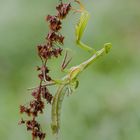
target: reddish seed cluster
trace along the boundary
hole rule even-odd
[[[60,18],[58,19],[64,19],[68,13],[70,11],[71,7],[70,3],[66,4],[61,3],[61,4],[56,7],[56,8],[58,11],[58,15],[56,15]]]
[[[42,65],[42,67],[37,67],[37,71],[39,71],[40,72],[38,76],[42,82],[43,81],[46,82],[47,81],[51,81],[51,77],[48,75],[49,71],[49,70],[46,65]]]
[[[57,12],[57,15],[51,16],[53,15],[49,15],[46,17],[46,21],[50,24],[49,25],[50,30],[46,38],[46,44],[40,45],[38,47],[38,54],[40,57],[41,58],[46,61],[53,56],[56,57],[57,57],[62,54],[62,49],[60,48],[55,48],[56,44],[64,45],[63,44],[64,40],[64,36],[63,36],[59,33],[58,33],[62,27],[62,21],[66,16],[69,12],[71,8],[71,7],[70,3],[66,4],[65,4],[61,2],[56,8]]]
[[[57,16],[53,16],[49,15],[46,17],[46,19],[49,23],[50,29],[55,32],[57,32],[63,27],[61,26],[62,24],[60,20]]]
[[[47,88],[44,86],[40,86],[40,87],[35,89],[32,93],[32,95],[34,98],[34,100],[30,101],[29,105],[27,106],[25,106],[21,105],[20,108],[20,113],[22,114],[24,113],[28,115],[26,116],[32,117],[32,120],[24,120],[22,119],[19,124],[25,124],[27,129],[27,131],[32,131],[32,139],[35,140],[37,138],[41,139],[39,140],[44,140],[46,134],[41,131],[40,124],[36,121],[36,117],[37,117],[39,113],[43,113],[44,106],[44,102],[43,98],[44,99],[49,103],[51,103],[53,97],[52,96],[49,92]]]
[[[36,117],[37,117],[39,113],[43,113],[44,106],[44,102],[43,98],[44,99],[49,103],[51,104],[52,98],[53,98],[51,94],[49,93],[48,89],[44,86],[40,86],[40,87],[35,89],[32,93],[32,95],[34,98],[34,100],[30,101],[29,105],[27,106],[25,106],[21,105],[20,108],[20,113],[22,114],[24,113],[28,115],[26,116],[32,117],[32,120],[24,120],[22,119],[19,124],[25,124],[27,129],[27,131],[32,131],[32,138],[33,140],[37,138],[41,139],[39,140],[44,140],[45,136],[45,133],[42,132],[40,126],[40,124],[36,121]]]
[[[53,57],[57,57],[56,58],[62,53],[62,48],[55,46],[62,45],[63,45],[64,41],[64,36],[61,35],[60,32],[59,32],[62,27],[62,19],[64,19],[68,13],[70,11],[71,7],[70,3],[66,4],[65,4],[61,2],[56,8],[58,14],[53,16],[49,15],[46,18],[46,20],[49,24],[49,28],[50,30],[46,38],[46,43],[42,45],[39,45],[37,46],[38,50],[38,55],[40,58],[42,62],[42,66],[38,67],[37,66],[37,71],[39,71],[38,78],[39,76],[40,82],[39,86],[32,91],[32,95],[34,99],[27,105],[26,106],[22,105],[20,107],[20,112],[21,114],[25,113],[27,116],[32,117],[32,119],[26,120],[20,119],[22,120],[18,123],[21,124],[25,124],[28,131],[31,131],[32,135],[32,140],[34,140],[37,138],[39,138],[39,140],[44,140],[46,135],[41,129],[40,124],[36,121],[36,117],[41,113],[43,113],[43,109],[45,108],[45,104],[44,101],[47,101],[50,105],[53,97],[46,86],[44,86],[44,83],[49,82],[53,79],[49,76],[49,70],[47,66],[46,65],[47,61]]]
[[[41,131],[40,124],[36,121],[34,120],[36,119],[24,121],[22,118],[19,124],[25,124],[27,128],[27,131],[32,131],[32,140],[36,140],[34,139],[39,138],[40,140],[44,140],[45,139],[45,135],[47,135]]]

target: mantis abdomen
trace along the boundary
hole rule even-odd
[[[61,109],[63,100],[67,89],[66,85],[61,85],[63,86],[58,87],[57,92],[54,97],[53,99],[52,106],[52,122],[51,126],[53,134],[54,134],[58,133],[60,126],[60,121]]]

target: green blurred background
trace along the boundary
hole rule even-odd
[[[140,3],[138,0],[82,0],[86,7],[91,12],[91,17],[83,38],[84,42],[96,48],[101,48],[105,42],[110,42],[114,45],[111,53],[103,57],[81,74],[79,78],[80,82],[79,87],[73,96],[67,97],[63,103],[60,138],[62,140],[140,140],[140,67],[139,63],[140,57]],[[44,42],[48,31],[48,27],[44,17],[48,14],[55,14],[55,10],[54,8],[59,0],[0,0],[0,140],[31,140],[30,133],[26,132],[26,128],[23,126],[18,126],[18,122],[21,116],[18,113],[19,105],[28,102],[31,97],[29,92],[26,89],[34,86],[38,84],[37,73],[35,69],[37,65],[41,64],[36,52],[36,45]],[[62,32],[66,37],[65,46],[73,50],[72,54],[73,58],[71,66],[79,63],[90,57],[89,54],[76,47],[74,43],[74,27],[78,19],[78,16],[71,13],[63,23],[64,25]],[[56,138],[51,135],[50,124],[50,108],[48,104],[45,113],[40,116],[40,121],[43,126],[43,128],[47,133],[48,140],[52,140]],[[52,75],[59,78],[62,74],[59,73],[59,67],[62,57],[57,60],[53,60],[49,61],[50,70],[55,71]]]

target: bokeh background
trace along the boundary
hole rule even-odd
[[[59,137],[62,140],[134,140],[140,140],[140,56],[140,4],[139,0],[82,0],[88,10],[91,14],[91,17],[82,40],[97,49],[102,47],[105,42],[110,42],[114,45],[111,53],[103,57],[91,66],[80,75],[79,80],[80,82],[79,87],[73,95],[65,98],[62,111],[61,130]],[[0,0],[0,140],[13,140],[17,139],[24,140],[31,140],[30,133],[26,132],[26,128],[23,126],[18,126],[18,122],[21,117],[18,110],[20,105],[28,102],[31,97],[27,89],[38,84],[36,66],[41,64],[36,51],[36,45],[44,42],[48,31],[48,27],[44,17],[48,14],[55,14],[55,7],[59,0]],[[62,32],[66,37],[65,43],[64,47],[69,48],[73,58],[70,66],[77,64],[90,57],[90,54],[76,47],[74,40],[74,28],[79,16],[71,13],[63,23],[64,26]],[[50,108],[48,104],[45,113],[40,116],[40,121],[43,126],[43,128],[47,133],[48,140],[52,140],[56,138],[51,135],[50,124]],[[59,73],[60,68],[60,63],[63,57],[59,57],[59,61],[55,59],[49,62],[51,72],[54,77],[60,77],[64,74]]]

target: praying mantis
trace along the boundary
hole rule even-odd
[[[85,44],[81,41],[83,34],[88,22],[89,18],[89,13],[85,9],[81,2],[79,0],[75,0],[79,5],[80,3],[80,9],[79,11],[81,14],[78,24],[77,24],[75,29],[76,41],[77,46],[84,50],[88,52],[93,55],[90,58],[78,65],[74,66],[67,70],[67,73],[62,79],[58,80],[53,80],[52,84],[54,84],[58,85],[57,91],[56,92],[53,98],[52,104],[51,119],[52,121],[51,126],[53,134],[57,134],[59,132],[60,126],[60,116],[62,104],[64,97],[67,93],[73,93],[78,86],[78,77],[81,72],[82,72],[89,66],[99,58],[104,55],[108,53],[112,47],[111,43],[106,43],[102,49],[96,51],[96,50],[89,46]],[[65,69],[65,66],[64,67]],[[50,84],[51,86],[51,83]]]

